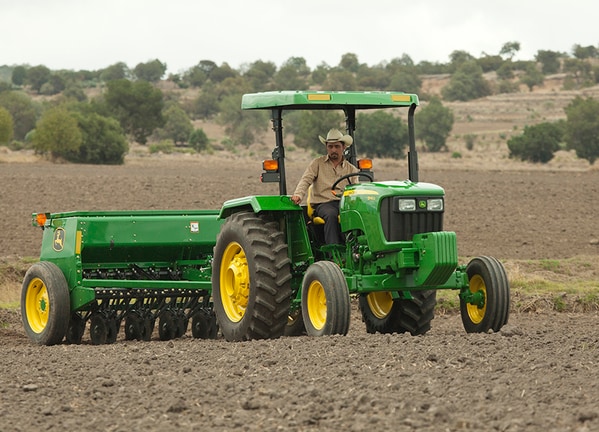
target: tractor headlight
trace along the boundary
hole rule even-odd
[[[444,206],[443,201],[444,200],[440,198],[437,198],[433,199],[428,199],[427,202],[427,210],[430,211],[443,211]]]
[[[416,200],[414,199],[399,199],[398,202],[398,210],[401,211],[415,211],[416,209]]]

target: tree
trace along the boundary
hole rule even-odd
[[[599,102],[593,98],[589,97],[585,99],[578,96],[565,108],[567,118],[566,127],[565,140],[568,148],[574,150],[578,157],[588,160],[592,165],[599,156]]]
[[[542,50],[538,50],[535,59],[542,64],[542,72],[545,74],[554,74],[559,72],[560,68],[560,58],[563,56],[559,52]]]
[[[378,110],[370,114],[362,113],[357,115],[355,138],[359,151],[374,157],[387,157],[397,159],[403,157],[405,148],[408,144],[408,130],[407,125],[391,113],[380,110]]]
[[[422,80],[414,67],[403,67],[399,72],[392,76],[389,86],[387,88],[392,91],[402,91],[408,93],[419,93],[421,89],[422,84]]]
[[[100,74],[100,79],[105,82],[116,80],[125,79],[129,77],[130,73],[129,69],[126,64],[122,62],[118,62],[104,69]]]
[[[507,144],[510,151],[509,158],[518,158],[523,161],[529,161],[535,163],[547,163],[554,157],[554,153],[560,149],[560,143],[563,138],[563,126],[559,123],[544,122],[533,126],[526,126],[522,134],[517,136],[514,136],[508,140]]]
[[[193,132],[194,128],[188,116],[183,109],[173,102],[164,109],[163,114],[165,121],[165,123],[163,127],[157,131],[158,135],[161,139],[172,139],[175,144],[182,144],[187,142],[191,133]]]
[[[594,79],[592,76],[592,67],[590,62],[586,60],[574,59],[566,59],[564,62],[564,70],[568,75],[567,79],[570,81],[564,84],[566,88],[588,86],[593,85]]]
[[[507,57],[507,59],[512,60],[515,55],[520,51],[520,43],[515,41],[510,41],[512,42],[506,42],[502,47],[499,54],[503,56]]]
[[[260,60],[251,64],[248,69],[243,75],[248,81],[253,91],[265,91],[271,89],[274,75],[276,71],[276,65],[271,62],[265,62]]]
[[[10,113],[7,109],[0,106],[0,145],[7,144],[9,143],[13,136],[13,121],[12,117]]]
[[[446,147],[446,141],[453,127],[454,121],[454,115],[450,108],[444,107],[441,101],[438,97],[433,97],[425,107],[417,113],[415,121],[418,125],[416,132],[418,138],[424,141],[428,150],[432,152],[437,152]]]
[[[531,62],[527,67],[524,75],[521,76],[520,81],[528,87],[531,93],[535,85],[536,86],[543,84],[544,80],[544,76],[541,71],[539,71],[535,63]]]
[[[318,153],[323,153],[324,149],[322,144],[318,139],[319,134],[324,136],[330,128],[336,127],[341,124],[343,119],[339,112],[329,110],[325,110],[318,112],[307,110],[300,110],[287,115],[285,123],[287,132],[294,134],[294,142],[298,147],[312,150]]]
[[[219,99],[216,87],[211,81],[203,85],[198,96],[193,102],[192,109],[191,107],[192,114],[202,119],[209,119],[219,113]]]
[[[125,135],[117,120],[113,118],[103,116],[96,113],[90,113],[82,114],[80,113],[75,116],[82,134],[82,143],[77,151],[70,152],[66,155],[66,159],[73,162],[92,164],[103,164],[118,165],[123,164],[125,155],[128,150],[128,146]]]
[[[450,101],[466,101],[486,96],[491,94],[490,86],[483,76],[481,67],[474,61],[469,61],[462,64],[458,70],[452,75],[449,83],[442,91],[443,98]]]
[[[326,81],[325,81],[327,89],[334,91],[353,91],[357,90],[357,82],[355,77],[353,73],[347,70],[340,69],[336,69],[329,72],[328,76]]]
[[[27,75],[27,71],[25,67],[23,66],[17,66],[13,69],[12,73],[11,80],[13,84],[17,86],[21,86],[25,83]]]
[[[79,151],[83,139],[76,118],[62,106],[58,106],[47,110],[36,124],[35,134],[33,136],[33,146],[37,153],[44,154],[50,154],[52,159],[68,156]]]
[[[13,125],[14,139],[19,140],[24,140],[27,133],[34,129],[37,119],[37,108],[30,97],[22,91],[9,91],[0,93],[0,105],[9,111],[13,120]]]
[[[592,45],[584,47],[578,44],[575,44],[572,49],[573,55],[576,59],[582,60],[590,58],[598,58],[599,51],[596,47]]]
[[[450,72],[453,73],[458,70],[463,64],[468,62],[472,62],[476,60],[471,54],[465,51],[461,50],[454,50],[450,55]]]
[[[164,105],[162,92],[146,81],[137,81],[133,83],[124,79],[109,81],[107,84],[107,90],[104,97],[107,105],[112,114],[118,119],[124,131],[132,136],[139,144],[146,144],[148,135],[149,137],[155,129],[163,126],[164,122],[162,111]]]
[[[166,63],[162,63],[157,59],[145,63],[141,63],[137,64],[133,71],[135,75],[138,79],[144,80],[150,82],[156,82],[160,80],[164,75],[166,73],[167,67]]]
[[[198,128],[191,133],[189,137],[189,145],[198,152],[205,150],[208,146],[209,142],[209,139],[203,129]]]
[[[39,65],[31,68],[27,70],[27,76],[25,81],[31,88],[39,93],[42,86],[50,79],[51,73],[50,69],[43,65]]]
[[[354,73],[357,73],[360,65],[357,54],[352,53],[343,54],[339,64],[340,69]]]

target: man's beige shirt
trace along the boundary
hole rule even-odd
[[[338,178],[346,174],[358,172],[360,171],[345,159],[335,168],[333,164],[329,159],[328,154],[314,159],[306,169],[296,188],[294,195],[300,196],[304,201],[309,186],[313,184],[311,204],[316,204],[341,199],[334,196],[331,192],[332,186]],[[352,177],[346,181],[342,181],[336,188],[338,192],[342,191],[347,184],[356,182],[357,177]]]

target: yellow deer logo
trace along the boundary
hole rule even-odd
[[[54,231],[53,244],[53,249],[58,252],[63,250],[65,237],[65,232],[63,228],[57,228],[55,232]]]

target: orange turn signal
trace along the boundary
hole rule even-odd
[[[370,159],[362,159],[358,160],[358,168],[361,170],[371,170],[373,166],[372,160]]]
[[[45,224],[47,220],[47,215],[44,213],[40,213],[36,214],[36,221],[38,225],[39,226],[43,227]]]
[[[277,172],[279,168],[278,165],[278,161],[276,160],[264,160],[263,163],[263,170],[270,172]]]

